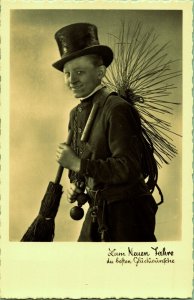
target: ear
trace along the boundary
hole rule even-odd
[[[98,68],[98,77],[100,80],[105,76],[106,72],[106,67],[104,65],[100,65]]]

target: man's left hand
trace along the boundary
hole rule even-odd
[[[56,154],[57,162],[63,167],[72,170],[76,172],[79,172],[80,168],[80,160],[79,158],[74,152],[67,144],[62,143],[60,144],[59,145],[57,151],[57,156]]]

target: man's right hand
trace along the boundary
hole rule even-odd
[[[73,183],[72,182],[70,188],[67,193],[68,199],[68,201],[71,203],[75,203],[73,202],[77,201],[78,206],[82,206],[83,205],[91,199],[87,193],[84,193],[85,186],[84,182],[81,182],[81,184],[79,186]]]

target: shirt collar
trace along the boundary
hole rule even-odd
[[[81,102],[86,99],[90,97],[99,90],[103,88],[104,86],[101,84],[97,86],[90,94],[85,97],[81,98],[80,99]]]

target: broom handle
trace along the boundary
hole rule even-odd
[[[83,132],[81,137],[81,141],[83,142],[87,142],[89,137],[90,132],[92,125],[97,113],[98,107],[98,103],[94,103],[93,105],[87,121]]]
[[[83,142],[87,142],[92,125],[97,113],[98,108],[98,104],[96,103],[94,103],[91,111],[85,126],[84,130],[82,134],[81,141]],[[55,179],[55,183],[58,184],[59,184],[63,173],[63,169],[65,169],[61,166],[59,166],[57,174]],[[67,139],[66,144],[69,145],[70,145],[72,137],[72,132],[70,129]]]
[[[55,180],[55,184],[59,184],[63,173],[64,168],[60,165],[58,169],[57,174]],[[70,145],[72,137],[72,131],[70,130],[68,134],[67,140],[66,143],[68,145]]]

